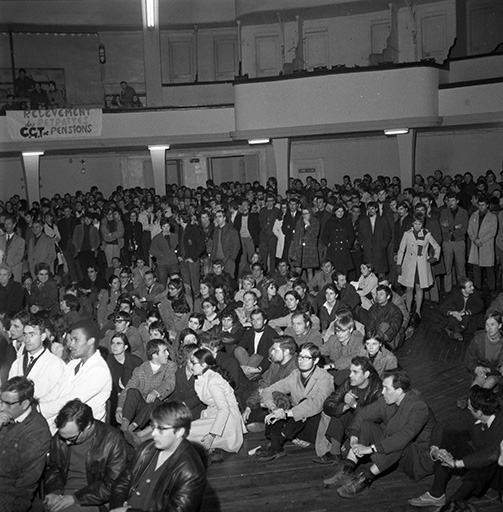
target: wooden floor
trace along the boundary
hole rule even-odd
[[[337,495],[335,490],[324,489],[322,481],[333,473],[333,468],[313,464],[314,448],[300,449],[290,444],[286,446],[287,456],[272,462],[260,463],[247,455],[248,450],[267,443],[263,434],[249,433],[240,452],[236,455],[230,455],[223,463],[212,465],[208,472],[209,487],[203,506],[203,512],[274,512],[278,511],[307,512],[338,511],[367,512],[404,511],[411,512],[416,509],[406,504],[409,498],[418,496],[428,489],[432,481],[431,476],[418,483],[414,483],[398,470],[378,479],[372,486],[370,492],[352,500],[344,500]],[[435,329],[435,310],[425,305],[422,323],[415,333],[397,353],[400,365],[409,372],[414,386],[422,392],[439,421],[459,424],[470,419],[469,412],[457,409],[455,400],[467,394],[470,380],[463,364],[467,344],[451,340],[443,333]],[[481,499],[470,500],[483,512],[502,511],[503,507],[496,494],[491,491]],[[448,494],[459,485],[459,480],[453,477],[448,488]]]

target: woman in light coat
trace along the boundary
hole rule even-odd
[[[406,300],[408,309],[410,312],[413,300],[414,288],[415,290],[415,311],[419,318],[423,299],[423,290],[433,285],[433,278],[431,268],[431,264],[439,260],[441,250],[439,245],[428,230],[423,228],[425,216],[421,213],[415,213],[413,217],[413,227],[404,233],[400,245],[397,256],[397,264],[398,282],[406,287]],[[429,250],[430,244],[434,250],[434,256],[429,258]]]
[[[191,357],[189,361],[190,369],[196,377],[195,390],[199,398],[207,407],[201,414],[200,419],[193,421],[188,439],[193,442],[199,443],[211,453],[217,450],[223,450],[227,452],[238,452],[243,443],[243,435],[246,431],[234,392],[230,384],[221,374],[222,370],[217,365],[212,353],[207,349],[199,349]]]

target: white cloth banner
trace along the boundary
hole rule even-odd
[[[51,140],[65,138],[80,138],[101,136],[102,130],[102,109],[76,108],[57,108],[59,109],[15,111],[7,111],[7,121],[10,137],[14,140],[24,140],[28,141],[39,140]]]

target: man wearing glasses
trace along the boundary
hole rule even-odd
[[[45,465],[46,456],[50,442],[50,432],[46,421],[36,409],[36,402],[33,382],[24,377],[15,377],[3,383],[0,390],[0,510],[7,512],[24,512],[30,508],[32,499]]]
[[[117,478],[126,465],[126,448],[124,440],[116,430],[100,421],[94,419],[92,409],[77,399],[65,404],[56,418],[57,433],[51,440],[48,463],[45,474],[45,488],[46,496],[44,501],[48,512],[65,511],[77,512],[83,510],[87,512],[99,512],[101,506],[108,502],[113,481]]]
[[[314,344],[309,342],[301,345],[298,357],[298,369],[293,370],[288,376],[263,390],[261,398],[261,405],[269,410],[269,414],[265,417],[266,429],[266,434],[269,433],[271,441],[267,448],[258,450],[256,454],[259,461],[268,462],[284,456],[284,444],[289,440],[293,442],[302,431],[310,437],[311,443],[315,441],[317,424],[316,418],[322,411],[324,402],[330,395],[334,389],[333,378],[327,371],[318,367],[320,356],[319,348]],[[291,407],[278,407],[275,400],[275,391],[291,397]]]
[[[114,483],[110,500],[110,508],[112,512],[124,512],[130,508],[136,510],[176,510],[180,512],[192,512],[200,509],[206,485],[205,468],[196,450],[186,438],[189,434],[192,416],[189,408],[185,404],[176,401],[159,404],[151,414],[151,440],[144,444],[133,460]]]

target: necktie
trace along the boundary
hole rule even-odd
[[[77,366],[75,367],[74,371],[74,375],[77,375],[80,369],[81,369],[82,363],[83,362],[79,362]]]

